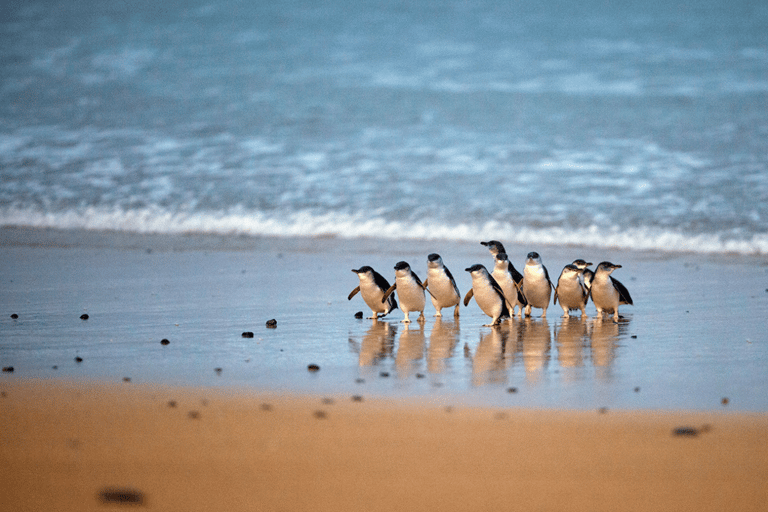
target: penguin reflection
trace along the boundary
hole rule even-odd
[[[427,365],[429,373],[441,373],[445,371],[447,361],[453,356],[455,348],[458,342],[460,330],[458,317],[454,321],[450,321],[437,317],[430,334],[429,341],[429,346],[427,354]]]
[[[395,363],[400,376],[406,377],[413,373],[416,367],[415,362],[423,359],[425,348],[425,341],[424,322],[419,322],[416,327],[407,326],[400,334],[397,351],[395,358]]]
[[[388,322],[382,322],[374,320],[366,333],[361,340],[361,345],[359,353],[359,366],[371,366],[376,365],[382,360],[393,355],[394,340],[397,330],[396,326]]]
[[[522,341],[522,353],[526,372],[526,376],[529,381],[535,381],[539,379],[547,365],[550,357],[551,341],[551,332],[547,320],[543,318],[536,320],[529,317],[521,321],[520,334]]]
[[[583,366],[583,352],[586,345],[587,335],[587,323],[585,319],[574,317],[563,318],[559,326],[555,328],[555,339],[558,351],[558,361],[560,366],[564,368],[579,367]]]
[[[609,377],[608,370],[615,358],[615,354],[620,338],[625,337],[628,331],[629,322],[625,320],[617,323],[597,319],[590,322],[591,328],[590,332],[592,365],[598,369],[597,376]],[[602,373],[598,370],[602,368]]]
[[[492,383],[502,383],[506,382],[506,377],[504,355],[509,337],[510,331],[508,322],[503,322],[498,326],[493,328],[481,337],[472,361],[473,365],[473,385],[478,385]]]

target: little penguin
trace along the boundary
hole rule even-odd
[[[515,308],[519,306],[519,311],[518,316],[522,316],[523,309],[527,302],[521,290],[520,285],[514,279],[514,275],[510,272],[510,268],[514,268],[509,261],[506,253],[501,252],[495,255],[495,265],[491,275],[500,286],[506,299],[508,308],[511,315],[514,315]]]
[[[442,259],[437,253],[428,254],[428,262],[427,277],[423,284],[430,294],[432,302],[436,310],[435,316],[442,317],[441,309],[446,307],[455,306],[454,313],[454,317],[458,317],[461,298],[460,293],[453,277],[448,268],[444,266]]]
[[[367,318],[380,318],[385,316],[398,307],[394,296],[387,297],[387,300],[382,300],[386,292],[390,287],[389,283],[384,277],[369,266],[364,266],[358,269],[351,270],[359,276],[360,284],[347,296],[350,301],[359,291],[365,303],[372,309],[372,316]]]
[[[569,264],[564,267],[558,280],[555,290],[555,304],[559,301],[564,313],[562,318],[570,318],[570,310],[580,310],[582,319],[586,317],[586,313],[585,308],[589,294],[589,291],[581,279],[583,271],[575,264]]]
[[[535,252],[528,253],[523,275],[524,275],[522,290],[525,297],[528,302],[525,308],[525,316],[531,316],[531,307],[542,308],[542,317],[546,319],[546,314],[549,304],[553,287],[546,268],[542,263],[540,255]]]
[[[425,306],[425,288],[418,276],[412,271],[408,263],[404,261],[400,261],[394,267],[396,275],[395,282],[384,294],[382,301],[383,303],[396,289],[400,302],[400,308],[404,314],[403,323],[410,323],[409,314],[412,311],[418,311],[420,314],[417,321],[423,322],[425,320],[423,311]]]
[[[576,266],[583,271],[582,275],[581,280],[588,290],[591,288],[592,281],[594,276],[594,272],[591,269],[587,268],[593,264],[582,259],[577,259],[571,263]]]
[[[500,241],[492,240],[487,242],[480,242],[483,246],[487,247],[490,253],[495,257],[501,253],[507,254],[503,245]],[[509,271],[518,287],[519,289],[522,285],[523,275],[516,269],[510,261],[508,262]]]
[[[473,296],[474,296],[481,310],[493,319],[490,324],[485,324],[485,326],[498,326],[502,319],[508,319],[510,315],[506,300],[502,289],[492,276],[482,264],[476,264],[465,269],[472,276],[472,288],[469,290],[464,299],[464,305],[467,306]]]
[[[605,261],[599,264],[595,272],[590,291],[591,296],[597,310],[597,317],[604,318],[604,313],[612,314],[614,322],[618,322],[620,317],[618,312],[619,306],[624,304],[633,305],[632,299],[626,287],[620,282],[611,276],[612,271],[622,266]]]

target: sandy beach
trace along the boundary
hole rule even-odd
[[[440,408],[413,401],[372,400],[362,396],[305,396],[151,386],[11,380],[3,378],[0,426],[3,449],[0,473],[4,506],[11,510],[92,510],[104,505],[140,505],[157,510],[445,510],[524,509],[529,510],[766,510],[768,470],[768,419],[765,415],[669,412],[589,412],[472,408]]]
[[[768,470],[766,352],[766,262],[759,257],[625,252],[568,247],[540,247],[554,274],[575,255],[618,262],[636,305],[622,310],[622,323],[564,319],[553,306],[548,319],[517,320],[500,329],[481,327],[487,320],[474,303],[462,310],[461,322],[429,316],[425,324],[402,325],[399,311],[381,323],[353,318],[365,305],[346,296],[357,283],[350,269],[369,264],[389,275],[393,263],[404,258],[420,270],[427,253],[438,250],[454,269],[462,292],[469,284],[462,267],[490,259],[480,244],[410,241],[180,237],[1,229],[3,287],[0,344],[0,493],[9,510],[74,510],[138,506],[159,510],[383,510],[387,509],[682,510],[765,510]],[[713,308],[710,290],[723,298]],[[275,317],[277,328],[264,326]]]

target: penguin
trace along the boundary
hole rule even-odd
[[[480,242],[480,244],[488,248],[489,252],[495,257],[497,255],[501,253],[507,254],[503,245],[500,241],[492,240],[487,242]],[[522,281],[524,276],[515,268],[511,262],[509,262],[508,267],[509,267],[509,271],[518,287],[519,289],[522,285]]]
[[[359,291],[365,302],[372,310],[372,316],[367,318],[377,319],[385,316],[398,307],[394,296],[389,297],[385,300],[382,300],[384,294],[391,286],[384,277],[369,266],[364,266],[358,269],[351,270],[359,276],[360,284],[347,296],[350,301]]]
[[[436,310],[436,317],[442,317],[441,309],[446,307],[455,306],[454,313],[454,318],[459,316],[461,297],[460,293],[453,277],[448,268],[444,266],[442,259],[437,253],[428,254],[428,262],[427,277],[422,285],[430,292],[431,300]]]
[[[592,283],[590,294],[597,310],[597,317],[601,319],[604,318],[604,313],[612,314],[614,322],[618,322],[619,318],[619,306],[624,304],[633,305],[632,299],[626,287],[620,282],[611,276],[612,271],[622,266],[605,261],[597,266]]]
[[[583,271],[582,275],[581,280],[588,290],[591,288],[592,281],[594,277],[594,273],[591,269],[587,268],[593,264],[591,262],[587,262],[582,259],[576,259],[571,263],[576,266]]]
[[[523,308],[527,303],[519,285],[515,282],[514,277],[510,271],[510,267],[514,269],[509,261],[506,253],[501,252],[495,255],[495,265],[491,274],[503,291],[511,315],[514,316],[515,308],[519,306],[519,311],[518,316],[522,316]]]
[[[490,324],[485,324],[485,326],[495,326],[500,324],[501,320],[505,319],[509,319],[510,315],[506,300],[503,291],[499,285],[483,265],[477,264],[465,269],[472,276],[472,287],[467,293],[464,299],[464,305],[467,306],[473,296],[474,296],[481,310],[493,319]]]
[[[580,310],[582,319],[586,317],[585,307],[589,296],[589,292],[582,279],[583,270],[574,264],[569,264],[564,267],[558,279],[555,291],[555,305],[559,301],[564,313],[562,318],[570,318],[569,310]]]
[[[535,252],[530,252],[527,256],[524,272],[522,291],[528,303],[525,307],[525,316],[530,316],[532,307],[543,309],[542,318],[546,318],[546,313],[551,297],[551,292],[554,287],[551,282],[546,268],[542,263],[540,255]]]
[[[425,288],[418,276],[412,271],[408,263],[404,261],[400,261],[394,267],[396,275],[395,282],[384,294],[383,298],[381,299],[382,303],[397,289],[397,293],[400,300],[400,307],[404,314],[404,318],[401,322],[410,324],[409,313],[417,310],[420,314],[417,320],[421,322],[425,321],[424,313],[425,301]]]

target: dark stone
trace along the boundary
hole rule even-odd
[[[166,345],[170,344],[170,342],[169,340],[164,338],[165,339],[162,339],[160,343],[162,344],[160,345]]]
[[[673,435],[683,437],[695,437],[699,435],[699,430],[695,428],[691,427],[678,427],[673,430]]]
[[[123,380],[125,382],[131,382],[131,378],[129,377],[124,377]]]
[[[177,402],[174,400],[169,400],[167,404],[169,408],[176,408],[177,406]]]
[[[518,389],[515,387],[509,387],[511,388],[507,388],[507,392],[513,394],[513,393],[517,393]]]
[[[199,411],[189,411],[188,416],[191,419],[200,419],[200,415]]]
[[[363,397],[359,395],[353,395],[352,397],[352,401],[357,402],[361,402],[363,401]]]
[[[79,363],[83,362],[83,361],[82,357],[78,356],[74,358],[75,362]]]
[[[141,505],[145,504],[145,498],[142,492],[132,489],[127,488],[123,489],[103,489],[99,494],[99,499],[102,503],[109,504],[122,504]]]
[[[637,335],[631,335],[631,339],[637,339]]]
[[[266,327],[269,328],[276,328],[277,326],[277,320],[275,319],[271,319],[266,322]]]
[[[383,371],[379,373],[380,378],[381,377],[386,378],[390,376],[389,372],[387,372]]]
[[[14,313],[15,314],[11,314],[11,318],[13,319],[17,319],[19,318],[18,314]]]
[[[355,379],[355,381],[357,384],[361,384],[365,383],[365,379],[363,378],[359,378]]]
[[[421,373],[418,373],[415,375],[417,379],[422,379],[426,377],[425,375]]]
[[[89,315],[87,314],[82,314],[80,317],[81,320],[87,320],[89,319]]]
[[[318,410],[313,413],[313,414],[315,418],[319,419],[323,419],[327,418],[327,416],[326,412],[321,410]]]
[[[215,372],[220,375],[222,373],[223,369],[220,367],[218,367],[214,369]]]
[[[364,315],[362,311],[359,311],[355,313],[354,317],[357,319],[362,319]]]
[[[725,406],[726,405],[728,405],[729,401],[730,400],[726,397],[723,397],[721,400],[721,404]]]
[[[634,393],[635,391],[636,393],[640,391],[640,387],[635,387],[634,389]]]
[[[2,372],[12,373],[15,370],[13,366],[7,366],[2,368]]]
[[[243,338],[252,338],[254,337],[254,333],[252,332],[246,331],[248,332],[243,332],[242,335]]]
[[[316,372],[320,370],[320,369],[319,365],[315,364],[309,364],[307,367],[308,371],[312,372]]]

